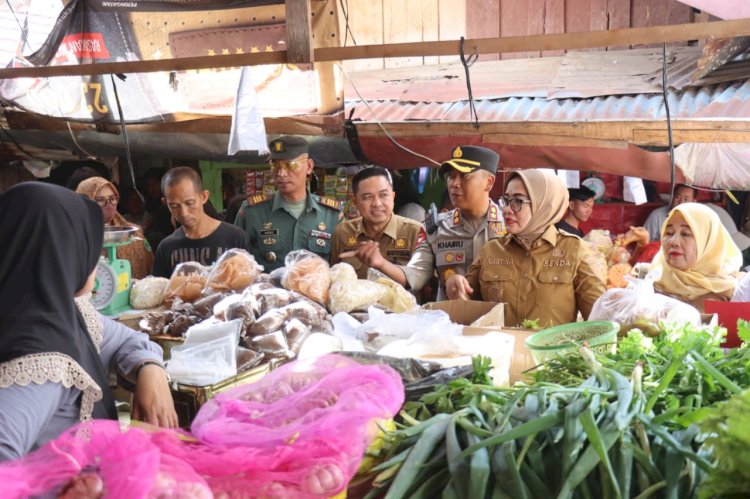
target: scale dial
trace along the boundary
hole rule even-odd
[[[101,310],[111,304],[117,293],[117,275],[112,267],[105,260],[100,260],[97,265],[96,270],[95,286],[92,293],[91,302],[97,310]]]

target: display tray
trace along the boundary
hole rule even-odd
[[[172,383],[171,388],[172,395],[179,422],[180,427],[188,428],[201,406],[216,395],[229,389],[238,386],[255,382],[259,380],[269,372],[277,367],[280,363],[276,361],[272,361],[248,370],[214,384],[205,386],[197,386]]]

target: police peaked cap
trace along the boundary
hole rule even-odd
[[[452,151],[451,158],[443,162],[440,167],[440,173],[443,175],[447,174],[451,168],[462,173],[470,173],[479,170],[484,170],[496,175],[500,158],[497,152],[487,148],[476,146],[457,146]]]

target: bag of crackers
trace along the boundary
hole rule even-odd
[[[205,287],[208,273],[208,269],[197,262],[183,262],[175,267],[168,284],[164,293],[164,301],[167,306],[171,306],[176,299],[186,302],[192,302],[200,298]]]
[[[286,270],[281,281],[283,287],[290,290],[296,291],[317,302],[324,305],[328,303],[330,282],[329,272],[329,264],[322,258],[307,250],[296,250],[288,253],[285,259]]]
[[[207,278],[206,286],[204,292],[206,295],[217,292],[226,292],[230,291],[241,292],[256,280],[263,271],[263,267],[257,263],[254,257],[248,252],[242,249],[231,249],[224,252],[214,264]]]

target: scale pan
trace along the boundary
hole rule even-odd
[[[124,243],[130,241],[130,240],[138,229],[136,227],[122,226],[105,226],[104,235],[104,243]]]

